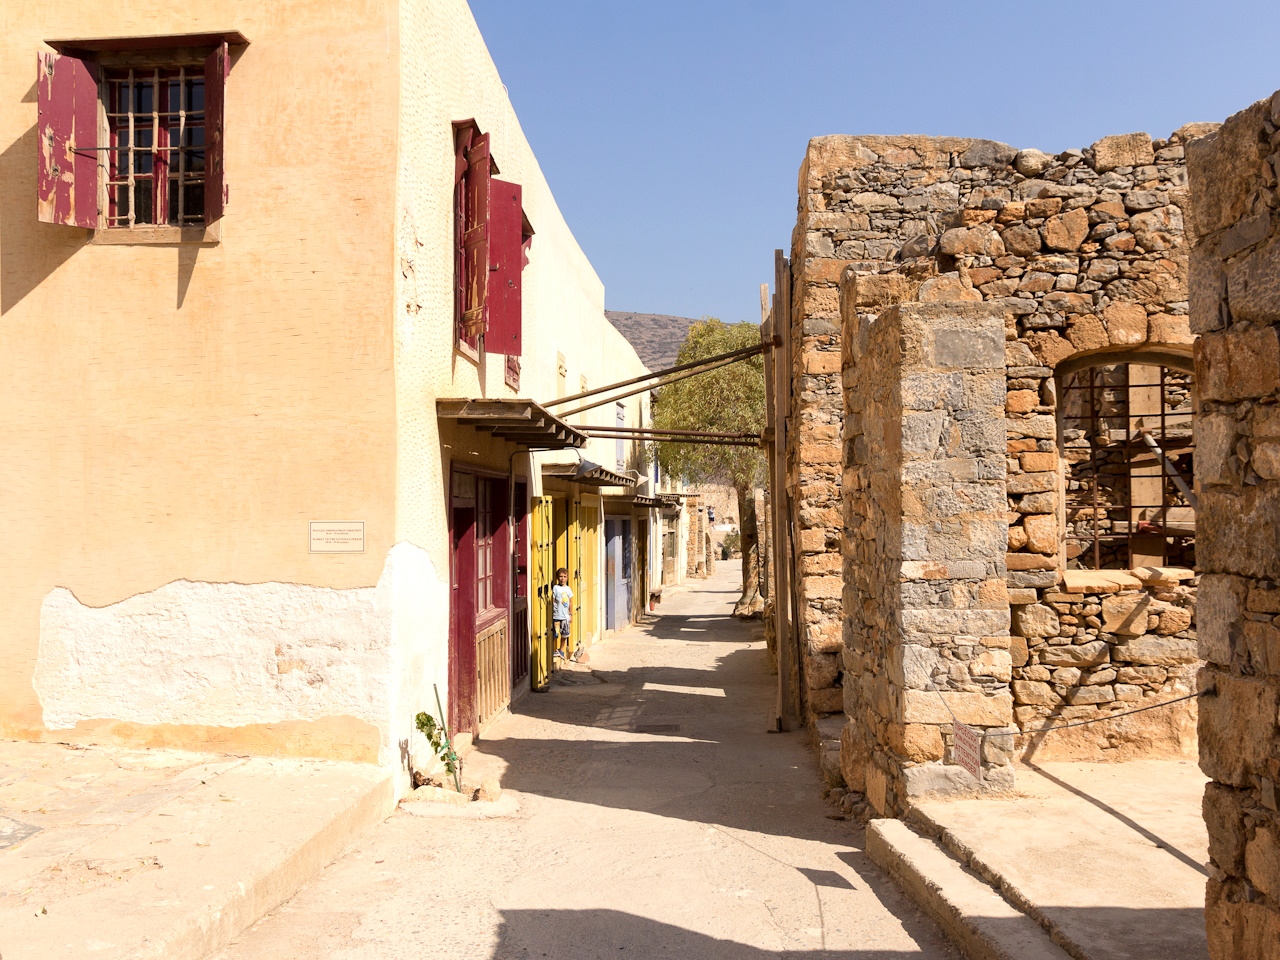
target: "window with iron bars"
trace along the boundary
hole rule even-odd
[[[199,66],[179,66],[167,68],[112,69],[104,73],[108,142],[106,227],[129,227],[139,224],[190,226],[204,223],[205,155],[205,90],[203,69]]]
[[[1196,393],[1192,373],[1156,364],[1110,362],[1088,367],[1071,374],[1062,385],[1062,450],[1065,463],[1066,560],[1069,567],[1091,569],[1129,569],[1136,566],[1195,566],[1195,499],[1192,487],[1194,449],[1192,427]]]

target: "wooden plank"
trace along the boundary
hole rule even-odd
[[[773,504],[775,539],[775,619],[777,636],[779,671],[779,728],[784,731],[798,730],[801,725],[799,683],[799,664],[792,571],[795,561],[791,540],[791,514],[786,482],[787,456],[787,421],[790,411],[791,386],[790,269],[782,250],[776,250],[772,332],[781,338],[781,346],[776,349],[773,366],[774,384],[774,409]]]

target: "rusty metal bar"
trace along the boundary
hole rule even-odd
[[[577,428],[584,431],[605,431],[621,433],[642,434],[655,434],[726,439],[748,439],[759,442],[761,435],[744,432],[729,433],[721,432],[686,430],[651,427],[630,427],[610,425],[581,425]]]
[[[750,348],[750,354],[734,356],[708,366],[693,370],[687,370],[655,383],[650,383],[623,393],[614,395],[605,399],[591,402],[556,415],[563,419],[584,411],[607,405],[634,395],[657,389],[663,386],[725,366],[748,359],[763,350],[763,346],[759,348]],[[561,401],[551,401],[550,406]]]
[[[557,399],[548,401],[542,405],[549,407],[586,398],[646,381],[732,358],[752,356],[763,351],[766,346],[763,342],[759,345],[750,347],[647,373],[647,374]]]

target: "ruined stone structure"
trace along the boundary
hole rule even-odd
[[[1196,664],[1193,572],[1182,567],[1194,550],[1194,497],[1163,478],[1162,453],[1141,462],[1142,434],[1154,431],[1186,476],[1195,396],[1188,319],[1184,143],[1214,127],[1192,125],[1154,142],[1143,133],[1110,138],[1054,157],[988,141],[945,138],[825,137],[812,141],[801,174],[801,217],[793,247],[798,455],[792,465],[805,564],[800,571],[811,713],[825,706],[813,660],[829,655],[829,618],[843,607],[843,644],[834,682],[843,687],[845,779],[884,811],[900,812],[912,795],[977,788],[968,774],[948,765],[952,717],[984,729],[988,785],[1008,783],[1001,767],[1014,752],[1087,758],[1193,753],[1195,701],[1049,736],[1034,733],[1046,725],[1107,716],[1190,693]],[[812,451],[843,418],[844,604],[829,604],[823,577],[833,549],[825,455]],[[843,405],[834,407],[830,354],[843,346]]]
[[[1211,956],[1216,960],[1274,957],[1280,940],[1280,815],[1277,811],[1277,784],[1280,780],[1280,576],[1280,340],[1280,201],[1276,192],[1280,163],[1280,96],[1280,92],[1230,118],[1216,134],[1197,141],[1188,148],[1194,247],[1191,253],[1191,331],[1196,334],[1196,373],[1201,395],[1196,467],[1201,499],[1198,563],[1204,579],[1197,617],[1200,655],[1207,661],[1201,673],[1200,765],[1211,780],[1203,800],[1212,860],[1206,899],[1206,918]]]

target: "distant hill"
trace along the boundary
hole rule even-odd
[[[642,361],[651,371],[675,366],[678,351],[695,319],[675,316],[612,311],[606,311],[606,317],[632,345]]]

